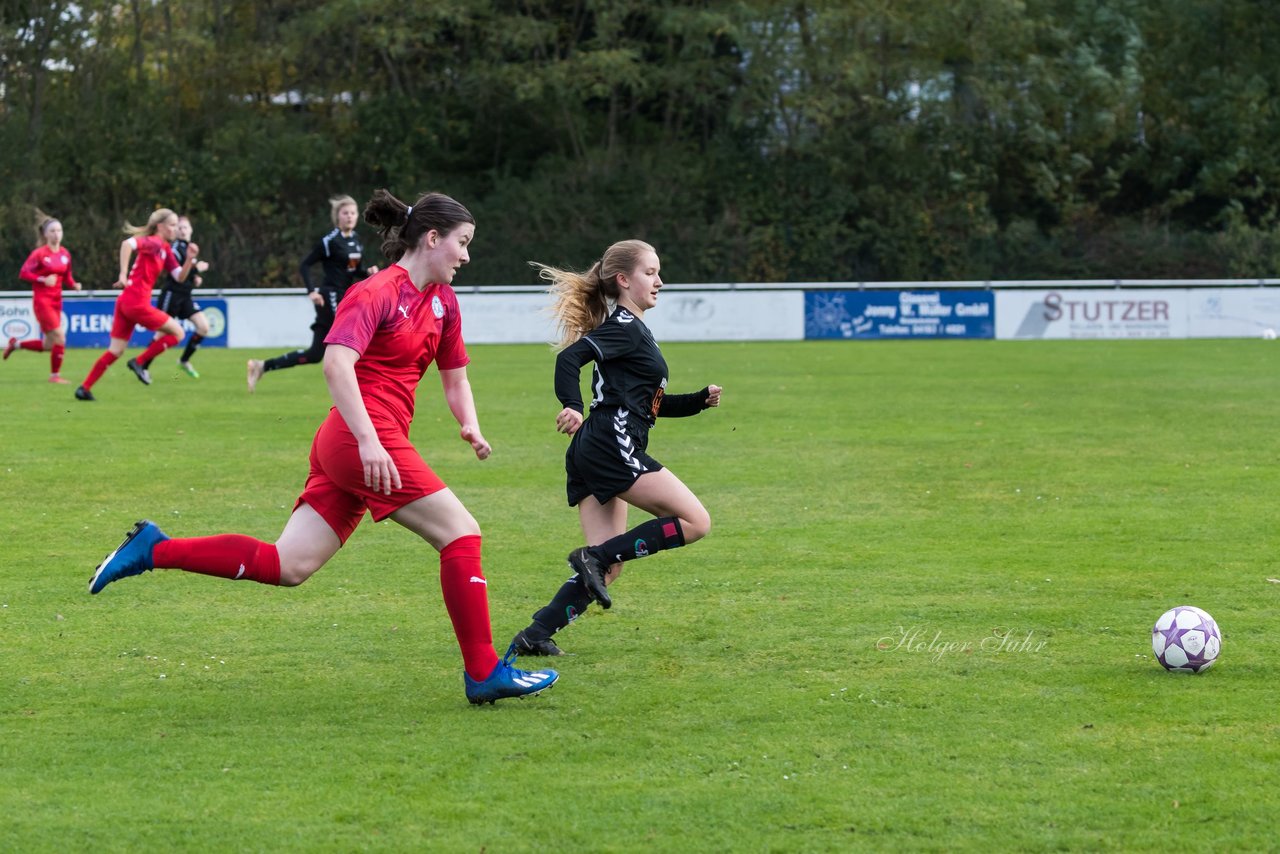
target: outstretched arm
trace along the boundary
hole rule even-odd
[[[662,417],[685,417],[695,415],[707,408],[718,406],[720,401],[721,387],[710,385],[698,392],[676,395],[665,395],[660,402],[657,416]]]
[[[361,395],[354,367],[360,356],[356,350],[340,344],[328,344],[323,361],[323,371],[332,399],[348,428],[356,439],[363,468],[365,485],[387,494],[401,487],[401,479],[394,461],[384,448],[373,425]]]
[[[312,283],[310,276],[311,267],[325,256],[325,246],[322,240],[302,259],[299,269],[299,273],[304,285],[309,300],[316,306],[322,305],[324,301],[317,286]]]
[[[562,433],[574,434],[584,419],[584,407],[580,391],[580,374],[582,367],[596,358],[597,354],[585,336],[560,352],[556,359],[554,383],[555,393],[563,408],[556,418],[557,430]]]
[[[446,401],[453,415],[460,426],[460,437],[471,445],[478,459],[483,460],[490,456],[491,446],[484,438],[479,428],[473,395],[465,367],[455,369],[441,370],[440,374]]]
[[[129,261],[137,242],[135,238],[128,238],[121,243],[119,254],[119,274],[116,282],[116,286],[122,288],[127,286],[127,280]]]
[[[47,279],[51,276],[42,276],[37,273],[40,266],[41,257],[38,251],[31,254],[21,268],[19,274],[19,278],[30,283],[48,285]]]
[[[189,243],[186,252],[183,262],[180,268],[175,271],[171,271],[171,276],[178,282],[185,282],[191,272],[199,254],[199,248],[197,244]]]

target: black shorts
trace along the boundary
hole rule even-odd
[[[567,496],[569,506],[575,506],[589,495],[595,497],[602,504],[631,488],[642,474],[661,470],[663,465],[647,454],[648,423],[622,409],[597,409],[591,413],[573,437],[566,454]]]
[[[202,311],[201,307],[194,299],[190,291],[179,291],[166,288],[162,290],[157,302],[157,308],[173,317],[183,320],[188,319],[196,313]]]

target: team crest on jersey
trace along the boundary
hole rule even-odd
[[[629,324],[635,319],[634,315],[624,309],[619,312],[617,316],[618,322],[622,324]]]
[[[439,319],[444,317],[445,309],[442,302],[438,296],[432,296],[431,306],[434,316]]]

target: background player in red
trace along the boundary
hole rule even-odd
[[[657,417],[687,417],[720,404],[721,388],[712,384],[693,394],[666,395],[668,367],[642,317],[656,305],[661,288],[660,261],[653,247],[637,239],[614,243],[585,274],[534,264],[550,285],[562,341],[555,369],[555,392],[563,407],[556,419],[557,430],[572,436],[565,458],[569,506],[576,505],[587,544],[568,555],[574,574],[513,640],[512,646],[525,654],[562,655],[551,636],[585,610],[593,599],[607,609],[612,605],[606,586],[619,576],[623,562],[692,543],[710,532],[710,516],[693,492],[669,470],[647,454],[648,434]],[[590,415],[585,419],[578,374],[588,362],[594,362]],[[638,507],[655,517],[627,531],[627,505]]]
[[[309,299],[315,306],[316,318],[311,327],[313,339],[309,348],[290,352],[264,361],[252,359],[247,362],[247,384],[249,392],[253,392],[265,372],[321,362],[325,352],[325,340],[333,324],[337,308],[350,287],[366,275],[374,275],[378,270],[377,266],[361,267],[363,248],[355,229],[359,215],[357,203],[349,196],[341,195],[330,198],[333,229],[324,235],[300,263],[299,272]],[[317,263],[322,267],[322,280],[317,284],[312,282],[310,270]]]
[[[28,340],[20,342],[15,338],[9,339],[3,355],[6,360],[18,348],[39,352],[50,351],[51,370],[50,383],[67,384],[60,374],[65,351],[65,334],[61,327],[62,291],[65,286],[78,290],[82,288],[73,278],[71,252],[61,245],[64,230],[60,221],[36,209],[36,229],[41,242],[29,256],[19,273],[20,279],[33,283],[33,312],[42,332],[42,341]]]
[[[175,264],[170,245],[177,235],[178,216],[171,210],[162,208],[152,213],[145,227],[135,227],[126,223],[124,231],[131,236],[120,245],[118,287],[124,289],[116,301],[109,348],[95,363],[83,383],[76,389],[75,396],[78,400],[93,401],[92,387],[125,350],[136,324],[161,333],[142,353],[141,361],[148,362],[183,338],[184,333],[178,321],[151,305],[152,290],[158,277],[167,270],[182,281],[190,274],[200,251],[196,244],[188,245],[186,261],[180,265]],[[130,359],[127,364],[142,383],[150,385],[150,375],[136,360]],[[134,251],[138,254],[131,271],[128,264]]]
[[[410,207],[380,189],[365,208],[365,219],[384,233],[383,251],[395,264],[355,286],[339,308],[324,359],[324,374],[335,406],[314,436],[309,477],[289,519],[274,545],[236,534],[171,540],[149,521],[139,521],[120,546],[100,564],[89,585],[94,594],[113,581],[155,568],[173,568],[227,578],[293,586],[303,583],[339,550],[369,510],[376,522],[389,517],[420,536],[440,552],[440,583],[464,661],[465,696],[474,704],[540,692],[558,678],[554,671],[525,672],[512,667],[514,649],[501,661],[493,648],[479,526],[467,509],[423,460],[409,440],[418,383],[433,360],[438,366],[446,402],[478,459],[486,459],[492,450],[480,431],[466,368],[469,361],[462,337],[458,301],[449,284],[468,259],[475,221],[465,207],[446,195],[426,194]]]
[[[194,300],[193,289],[202,285],[203,281],[199,274],[209,270],[209,264],[203,260],[198,260],[192,274],[181,280],[177,278],[175,271],[171,270],[162,277],[163,286],[155,307],[178,320],[189,320],[196,331],[190,336],[178,363],[179,367],[192,378],[199,378],[199,373],[191,363],[195,350],[208,334],[210,329],[209,323],[200,305]],[[193,230],[190,218],[182,214],[178,219],[177,238],[171,245],[174,265],[178,265],[178,273],[185,261]],[[138,363],[149,373],[151,361],[140,357]]]

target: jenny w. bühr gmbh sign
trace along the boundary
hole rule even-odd
[[[843,338],[848,339],[973,338],[989,339],[995,337],[995,300],[992,291],[972,290],[905,291],[813,291],[805,293],[805,339]]]

